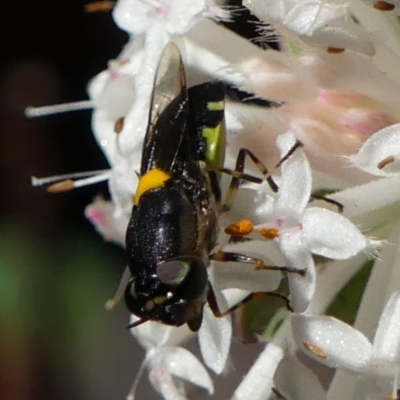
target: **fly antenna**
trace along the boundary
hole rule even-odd
[[[27,107],[25,110],[25,115],[28,119],[58,114],[68,112],[83,110],[90,109],[94,108],[94,102],[91,100],[83,100],[81,101],[44,106],[36,107]]]
[[[148,319],[141,318],[143,319],[140,319],[128,325],[127,328],[130,329],[134,328],[148,321]]]

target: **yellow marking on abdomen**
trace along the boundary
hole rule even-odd
[[[141,196],[146,192],[151,189],[163,186],[166,181],[171,178],[169,174],[159,169],[152,169],[140,178],[135,196],[134,197],[134,205],[138,205]]]
[[[217,111],[224,110],[225,105],[225,101],[224,100],[220,100],[222,101],[212,102],[211,101],[207,103],[207,109],[211,111]]]

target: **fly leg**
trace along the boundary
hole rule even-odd
[[[282,299],[285,303],[288,310],[293,312],[289,299],[285,296],[279,293],[273,292],[257,292],[251,293],[242,300],[233,306],[222,312],[219,308],[213,288],[209,285],[208,289],[207,300],[211,310],[213,312],[214,316],[218,318],[226,316],[240,308],[246,304],[253,300],[258,299],[265,297],[274,297]]]
[[[298,269],[289,267],[281,266],[274,266],[268,265],[261,259],[242,254],[231,252],[226,252],[219,250],[211,255],[210,258],[211,260],[223,262],[235,262],[249,264],[254,266],[255,270],[265,270],[278,271],[290,273],[296,273],[302,276],[304,276],[307,270],[303,269]]]
[[[217,206],[221,213],[229,211],[233,203],[242,180],[260,184],[266,179],[272,191],[276,193],[279,189],[271,175],[275,171],[303,144],[299,141],[296,142],[283,158],[269,171],[265,165],[250,150],[242,148],[239,152],[236,161],[235,169],[233,170],[225,168],[205,168],[209,175],[212,189],[220,192],[218,179],[217,172],[221,172],[232,176],[232,178],[226,195],[224,204],[221,204],[221,194],[217,199]],[[261,178],[250,175],[244,172],[246,157],[249,157],[264,176]]]
[[[343,204],[335,200],[334,200],[322,195],[313,195],[315,194],[311,195],[310,201],[317,200],[321,200],[333,205],[337,207],[338,208],[338,212],[341,213],[343,212],[344,208]]]

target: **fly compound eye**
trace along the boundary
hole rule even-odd
[[[161,282],[167,285],[176,287],[174,293],[183,299],[195,299],[203,295],[206,289],[208,278],[207,271],[207,267],[204,261],[197,257],[186,256],[188,257],[179,257],[170,259],[157,265],[157,275]]]
[[[167,285],[174,286],[180,285],[187,275],[190,269],[190,264],[186,260],[180,259],[172,259],[157,265],[156,272],[158,277],[161,282]]]

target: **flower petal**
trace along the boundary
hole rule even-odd
[[[181,347],[164,347],[160,351],[164,359],[164,363],[171,374],[179,378],[187,381],[194,385],[199,386],[207,390],[209,394],[213,393],[214,389],[212,381],[207,371],[197,358],[189,351]]]
[[[305,211],[302,223],[303,225],[303,238],[312,253],[335,259],[345,259],[350,257],[365,249],[368,245],[368,241],[352,223],[344,217],[331,211],[319,208],[313,207]]]
[[[208,305],[204,306],[204,313],[203,322],[199,332],[199,342],[202,355],[205,362],[208,367],[213,370],[216,374],[220,374],[225,368],[230,347],[232,334],[231,318],[230,315],[220,318],[214,316]]]
[[[114,242],[123,246],[125,246],[126,227],[127,227],[129,220],[125,214],[120,215],[118,218],[114,218],[114,205],[111,201],[106,201],[98,197],[94,201],[85,208],[85,215],[94,226],[99,233],[103,236],[104,240]]]
[[[364,368],[371,359],[373,355],[373,350],[372,345],[363,334],[350,326],[332,317],[313,315],[294,315],[292,321],[293,336],[299,348],[311,357],[325,365],[335,368],[342,368],[358,372],[364,371]]]
[[[311,192],[312,184],[311,169],[308,161],[302,149],[300,147],[281,165],[281,179],[278,199],[276,205],[276,210],[282,210],[282,212],[290,214],[297,217],[303,212],[309,200]],[[279,136],[277,140],[277,144],[283,157],[287,154],[296,142],[296,138],[290,131]]]
[[[291,232],[286,232],[282,234],[279,241],[288,266],[300,270],[304,270],[305,274],[304,276],[299,274],[293,273],[288,274],[288,277],[290,289],[290,299],[291,305],[295,312],[304,312],[307,308],[314,294],[316,285],[316,273],[313,259],[308,249],[304,247],[302,240],[302,234],[300,231],[295,233]]]
[[[400,292],[394,292],[387,303],[381,316],[374,340],[373,344],[375,357],[386,361],[400,363]]]
[[[156,366],[149,370],[149,379],[155,390],[157,390],[162,396],[164,400],[188,400],[184,393],[183,388],[178,388],[175,383],[172,376],[165,367],[161,366]]]
[[[357,167],[366,172],[379,176],[398,176],[400,173],[400,124],[395,124],[381,130],[370,137],[363,145],[357,154],[348,158],[357,166]]]
[[[162,324],[158,322],[148,321],[147,322],[131,329],[131,333],[145,349],[150,350],[148,349],[166,346],[177,346],[194,334],[184,325],[180,327],[175,327]],[[131,315],[130,323],[138,321],[138,317]]]

